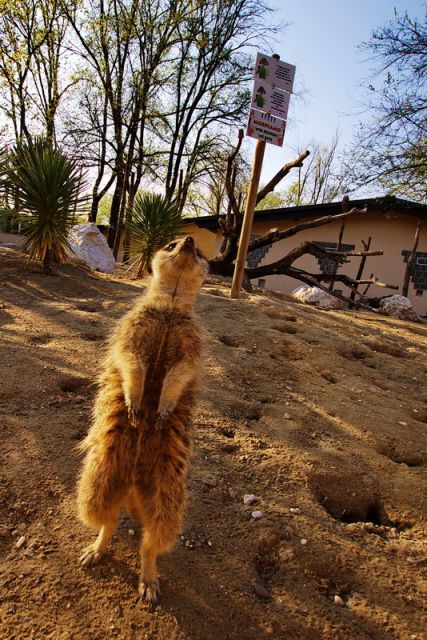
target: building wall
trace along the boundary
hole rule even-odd
[[[384,250],[384,256],[368,257],[362,277],[369,278],[372,272],[382,282],[398,285],[400,289],[396,291],[371,285],[368,295],[372,297],[396,293],[401,294],[406,265],[402,252],[412,250],[418,219],[412,216],[377,213],[373,212],[362,218],[359,216],[349,217],[346,221],[342,242],[346,244],[355,245],[355,251],[363,251],[362,238],[366,242],[371,235],[371,250]],[[340,220],[324,226],[307,230],[292,237],[273,244],[259,262],[258,266],[269,264],[278,260],[297,245],[305,241],[330,242],[337,243],[340,227]],[[272,275],[265,278],[265,287],[271,289],[289,293],[299,285],[299,281],[289,277]],[[427,280],[422,295],[418,295],[411,277],[408,296],[417,312],[427,316]],[[255,222],[252,231],[252,235],[262,235],[275,226],[282,230],[311,218],[304,218],[304,220],[285,221],[281,223],[277,221]],[[307,255],[298,259],[294,265],[309,272],[317,273],[321,270],[318,260],[313,256]],[[338,272],[355,278],[361,257],[352,257],[349,262],[339,268]],[[425,252],[426,256],[420,259],[427,263],[427,223],[423,222],[417,252]],[[346,292],[347,288],[337,282],[334,288]],[[219,247],[221,236],[219,230],[217,234],[218,240],[212,246]],[[197,243],[200,232],[205,230],[198,229],[194,233]],[[258,279],[252,283],[258,285]],[[213,258],[214,253],[207,256]],[[423,271],[427,272],[427,264]]]

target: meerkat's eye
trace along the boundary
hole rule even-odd
[[[167,250],[171,252],[176,247],[177,243],[175,242],[174,242],[169,245],[168,244]]]

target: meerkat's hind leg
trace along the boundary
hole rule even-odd
[[[184,498],[184,488],[183,477],[177,477],[173,462],[169,461],[160,469],[157,478],[157,490],[153,496],[142,496],[142,519],[144,530],[140,546],[141,570],[139,592],[148,603],[155,604],[160,592],[157,571],[157,557],[169,551],[173,546],[180,529]]]
[[[98,563],[102,558],[107,550],[109,544],[117,526],[117,521],[118,513],[116,513],[102,525],[99,531],[98,536],[94,543],[88,546],[80,557],[78,562],[82,565],[86,567],[92,566]]]

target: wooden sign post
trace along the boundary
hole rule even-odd
[[[251,231],[252,227],[258,189],[262,166],[266,144],[267,142],[257,139],[254,158],[249,185],[244,216],[239,243],[232,284],[231,293],[231,298],[239,298],[247,258],[247,254]]]
[[[282,147],[290,95],[292,90],[295,71],[295,66],[280,62],[280,58],[277,54],[271,57],[258,53],[256,62],[255,77],[247,134],[257,139],[241,232],[231,290],[231,298],[239,298],[246,262],[262,167],[266,142]]]

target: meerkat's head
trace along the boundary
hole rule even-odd
[[[152,264],[153,279],[156,284],[160,285],[163,290],[174,292],[179,295],[187,294],[189,295],[197,293],[203,283],[208,271],[208,263],[196,246],[194,239],[189,235],[171,242],[157,252],[153,259]]]

